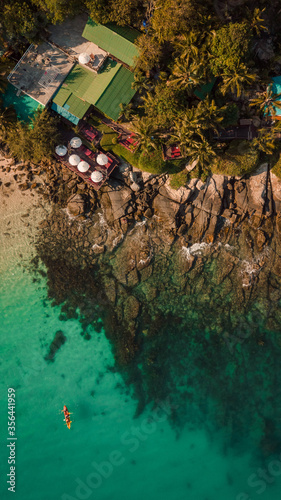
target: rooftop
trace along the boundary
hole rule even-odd
[[[68,19],[61,24],[57,25],[52,25],[48,27],[50,35],[49,37],[50,41],[59,46],[71,56],[77,59],[80,54],[84,53],[89,54],[96,63],[108,56],[107,50],[103,50],[94,43],[82,37],[82,33],[88,18],[88,14],[82,14],[74,18]]]
[[[123,62],[129,66],[134,66],[135,62],[135,58],[139,55],[138,47],[133,43],[140,34],[139,32],[131,28],[127,27],[118,26],[112,23],[104,25],[98,23],[89,18],[82,34],[83,37],[99,46],[117,59]]]
[[[94,73],[83,66],[77,64],[65,80],[63,84],[53,99],[53,103],[64,108],[70,113],[81,119],[91,103],[101,111],[112,119],[116,120],[120,114],[120,103],[128,103],[136,92],[130,87],[133,80],[133,74],[119,63],[110,59],[108,59],[100,73]]]
[[[206,97],[212,90],[216,81],[216,80],[215,76],[213,79],[205,84],[200,85],[197,89],[194,90],[194,94],[198,99],[203,100],[206,98]]]
[[[45,42],[37,46],[31,45],[17,64],[8,77],[9,82],[20,91],[22,91],[44,106],[45,106],[59,87],[73,66],[73,62],[69,60],[66,54],[56,47],[47,42]]]

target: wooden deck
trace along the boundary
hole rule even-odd
[[[83,144],[80,148],[72,149],[69,148],[68,152],[63,158],[55,153],[54,155],[56,159],[69,169],[80,177],[97,191],[105,184],[109,177],[112,172],[119,163],[119,160],[115,156],[110,153],[101,151],[94,152],[90,150]],[[76,154],[80,157],[81,161],[83,160],[87,162],[90,166],[89,170],[84,173],[79,171],[77,167],[73,166],[69,163],[68,159],[72,154]],[[96,162],[96,157],[101,153],[105,154],[109,158],[109,162],[106,165],[102,166]],[[91,181],[91,175],[94,171],[98,171],[102,173],[103,179],[98,183]]]
[[[163,157],[164,161],[178,159],[184,158],[183,157],[181,153],[180,148],[177,144],[172,144],[174,145],[167,146],[163,145],[162,147]]]
[[[84,120],[80,120],[79,125],[79,135],[80,135],[85,138],[89,143],[94,142],[95,145],[98,144],[101,138],[102,134],[96,129],[94,127]]]
[[[252,140],[257,134],[256,127],[252,124],[248,125],[241,125],[234,127],[227,127],[229,128],[219,130],[218,133],[214,133],[214,139],[223,141],[226,140],[241,139],[248,140]]]
[[[137,137],[136,134],[132,133],[131,134],[127,134],[123,132],[118,137],[118,143],[120,144],[128,150],[132,152],[133,154],[136,150],[139,142]]]

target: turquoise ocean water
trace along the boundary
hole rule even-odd
[[[1,363],[1,460],[0,465],[1,499],[14,498],[7,489],[6,476],[8,469],[7,389],[12,386],[16,393],[16,499],[21,500],[71,500],[76,499],[127,500],[244,500],[261,498],[279,500],[281,484],[281,445],[265,458],[260,457],[256,450],[247,448],[247,436],[241,434],[241,442],[226,445],[228,423],[208,426],[189,424],[190,413],[184,408],[186,425],[179,434],[170,426],[169,417],[174,410],[181,411],[167,398],[159,401],[156,407],[149,407],[135,419],[137,402],[115,368],[111,346],[104,333],[91,330],[91,340],[85,341],[80,334],[81,326],[77,320],[59,321],[60,307],[52,307],[47,299],[47,290],[45,278],[34,277],[28,266],[31,257],[35,255],[33,248],[34,236],[30,232],[33,226],[30,222],[40,218],[40,212],[34,207],[29,212],[29,227],[21,216],[27,210],[16,201],[2,210],[0,258],[1,279],[0,296],[1,323],[0,327]],[[274,418],[274,406],[281,407],[275,373],[265,373],[267,379],[267,394],[275,401],[269,405],[268,418]],[[262,384],[249,373],[242,372],[241,379],[248,377],[248,399],[236,407],[237,420],[252,397],[256,398]],[[44,358],[57,330],[62,330],[67,339],[57,352],[53,363],[47,363]],[[229,373],[244,355],[242,350],[234,360],[226,349],[224,354],[230,358],[223,366],[225,381],[229,380]],[[61,409],[65,403],[72,413],[73,424],[70,432],[64,424]],[[212,391],[204,400],[206,424],[208,419],[208,407],[214,404]],[[171,357],[171,363],[179,364],[182,360]],[[224,387],[225,393],[233,391],[233,387]],[[267,401],[261,397],[261,404],[266,406]],[[203,364],[209,362],[206,351],[206,359],[202,359]],[[204,394],[209,383],[205,379]],[[191,361],[186,369],[193,370]],[[252,432],[250,418],[248,432]],[[231,404],[226,397],[225,405]]]

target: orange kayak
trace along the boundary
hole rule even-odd
[[[62,411],[63,411],[65,419],[64,417],[64,419],[66,424],[69,430],[71,427],[72,420],[71,422],[70,418],[70,414],[66,406],[64,404],[64,407]]]

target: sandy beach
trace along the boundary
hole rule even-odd
[[[13,176],[26,176],[19,169],[21,163],[15,164],[14,159],[6,158],[0,152],[0,179],[1,183],[0,188],[0,245],[1,249],[0,256],[0,267],[2,270],[13,262],[31,259],[33,252],[33,245],[38,230],[38,226],[43,217],[48,213],[49,207],[35,190],[28,189],[23,192],[19,187],[19,185]]]

